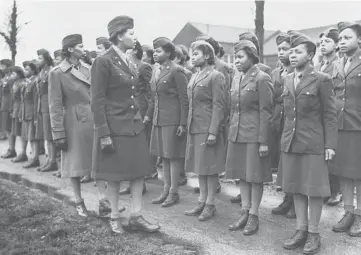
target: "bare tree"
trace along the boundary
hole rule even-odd
[[[18,19],[18,11],[17,4],[16,0],[14,0],[13,3],[11,14],[9,16],[8,22],[7,27],[8,25],[8,29],[7,33],[0,31],[0,34],[4,39],[9,48],[10,52],[11,50],[12,59],[15,64],[15,59],[17,52],[17,45],[18,41],[17,36],[19,32],[19,28],[21,28],[17,25]]]
[[[255,33],[259,41],[260,47],[260,53],[259,51],[260,58],[260,62],[263,62],[263,54],[264,34],[264,9],[265,1],[263,0],[264,1],[255,0],[256,8],[255,29]]]

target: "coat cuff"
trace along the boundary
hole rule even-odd
[[[59,139],[66,138],[66,136],[65,131],[54,131],[52,132],[53,136],[53,140],[57,140]]]
[[[109,136],[110,136],[110,133],[109,128],[107,124],[102,124],[104,125],[101,125],[97,127],[95,127],[95,131],[96,129],[98,139],[102,137]]]
[[[208,133],[213,135],[216,136],[217,136],[218,132],[219,131],[213,128],[209,128],[209,129]]]

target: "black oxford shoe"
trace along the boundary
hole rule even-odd
[[[308,232],[304,230],[296,230],[295,234],[292,237],[292,238],[286,240],[283,245],[284,249],[291,250],[296,249],[304,245],[306,242],[308,236]]]
[[[355,217],[353,213],[347,212],[346,212],[342,218],[332,229],[335,232],[345,232],[349,231],[349,230],[353,224]]]
[[[229,230],[234,231],[240,230],[241,229],[245,227],[247,223],[249,215],[249,210],[242,210],[240,218],[233,224],[229,226]]]
[[[303,250],[303,254],[307,255],[311,255],[315,254],[320,251],[321,245],[321,239],[320,234],[316,233],[308,233],[308,237],[305,245]]]

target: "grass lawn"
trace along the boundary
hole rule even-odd
[[[165,254],[194,255],[199,254],[199,250],[196,246],[179,239],[175,239],[162,233],[153,234],[139,233],[127,233],[123,235],[115,235],[111,234],[107,223],[95,216],[85,219],[76,215],[73,209],[65,206],[57,200],[51,198],[37,190],[30,190],[24,186],[15,184],[7,181],[0,180],[0,255],[70,255],[77,254],[81,255],[102,254],[109,254],[113,255],[120,254],[152,254],[157,255]]]

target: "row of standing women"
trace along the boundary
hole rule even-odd
[[[278,183],[294,204],[297,221],[295,234],[283,244],[285,249],[303,248],[304,254],[316,254],[321,248],[319,226],[324,198],[331,196],[333,184],[339,182],[344,201],[345,215],[332,229],[336,232],[348,232],[350,236],[361,236],[361,173],[359,168],[361,157],[358,147],[361,128],[360,102],[361,66],[361,25],[343,22],[321,34],[321,49],[324,59],[319,66],[312,66],[317,46],[307,36],[295,31],[279,34],[276,39],[281,66],[271,73],[268,67],[259,63],[259,47],[255,36],[250,33],[242,34],[234,46],[236,71],[218,59],[219,45],[212,37],[200,36],[191,46],[193,67],[197,69],[193,74],[173,61],[180,50],[169,39],[161,37],[154,40],[154,61],[158,63],[152,67],[139,59],[132,62],[129,53],[139,46],[134,35],[133,18],[119,15],[108,23],[110,47],[95,59],[91,69],[80,60],[84,53],[81,35],[69,35],[61,42],[65,59],[49,72],[49,87],[50,117],[54,146],[62,152],[62,176],[71,179],[79,214],[87,217],[87,210],[81,196],[80,177],[91,173],[96,182],[100,196],[99,209],[101,215],[110,215],[110,226],[115,233],[123,233],[123,228],[138,229],[149,232],[159,231],[160,226],[145,220],[141,213],[144,177],[151,173],[151,155],[163,158],[164,190],[152,203],[168,207],[177,204],[180,200],[178,189],[179,178],[183,168],[198,175],[200,195],[196,206],[184,214],[197,217],[202,221],[212,218],[216,212],[215,201],[219,174],[225,171],[228,179],[239,179],[242,208],[239,219],[228,228],[232,231],[243,229],[243,235],[254,235],[259,228],[258,209],[262,199],[264,183],[272,180],[270,155],[280,149]],[[124,209],[118,207],[120,181],[129,181],[132,204],[130,219],[126,222],[120,222],[120,214]],[[150,83],[150,94],[145,97],[146,89],[138,84]],[[146,111],[140,112],[141,100],[149,105]],[[353,205],[355,187],[356,188],[357,210]],[[338,59],[336,51],[344,56]],[[152,127],[148,135],[145,128]]]

